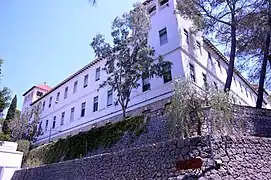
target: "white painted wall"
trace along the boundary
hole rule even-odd
[[[15,150],[17,150],[17,143],[12,142],[8,142],[4,141],[2,145],[0,145],[0,180],[10,180],[12,177],[15,171],[21,168],[23,153]]]
[[[56,127],[51,132],[52,137],[56,137],[62,134],[71,133],[75,130],[88,126],[96,122],[104,120],[122,113],[120,106],[113,106],[107,107],[107,91],[110,89],[99,89],[99,85],[106,79],[106,72],[101,71],[101,77],[99,81],[95,81],[96,68],[104,66],[106,60],[101,60],[77,75],[54,90],[49,93],[34,104],[46,102],[45,108],[41,115],[42,129],[45,130],[46,120],[49,120],[49,126],[47,131],[43,135],[38,138],[38,142],[48,142],[49,130],[52,126],[53,122],[53,117],[56,116]],[[169,0],[168,5],[160,7],[157,0],[151,2],[157,6],[156,12],[151,15],[151,28],[149,34],[148,42],[156,51],[156,56],[163,55],[165,60],[171,61],[173,65],[171,72],[173,78],[184,77],[190,78],[189,62],[194,64],[196,73],[196,84],[201,87],[203,86],[202,72],[207,75],[207,81],[211,84],[215,81],[222,88],[226,78],[226,63],[219,58],[203,41],[200,34],[195,38],[189,32],[189,44],[188,46],[183,35],[184,29],[188,30],[191,26],[191,22],[182,18],[174,13],[174,9],[176,4],[175,0]],[[128,110],[137,108],[170,96],[173,89],[170,82],[164,84],[161,78],[156,77],[151,80],[151,90],[146,92],[142,92],[142,86],[132,91],[131,99]],[[256,95],[244,82],[237,74],[234,74],[236,80],[249,90],[249,95],[247,98],[245,91],[241,92],[240,87],[233,82],[232,91],[240,97],[240,104],[254,106]],[[168,43],[160,46],[159,31],[165,27],[167,28],[168,38]],[[99,110],[93,113],[93,97],[99,96]],[[195,49],[195,40],[198,40],[202,46],[202,56]],[[86,101],[86,113],[84,117],[80,117],[81,109],[81,104]],[[72,107],[75,107],[74,121],[70,122],[70,113]],[[88,86],[85,88],[83,87],[84,77],[88,74]],[[78,81],[77,92],[73,94],[73,86],[75,81]],[[65,112],[64,125],[61,126],[61,112]],[[67,86],[69,89],[67,99],[64,99],[64,91]],[[208,61],[208,50],[212,55],[213,62]],[[56,104],[56,97],[58,92],[60,92],[60,99]],[[50,97],[53,97],[52,106],[48,107]],[[221,72],[218,66],[216,60],[220,61],[221,67]],[[30,107],[29,103],[25,103],[23,107]],[[116,99],[116,93],[114,95]]]

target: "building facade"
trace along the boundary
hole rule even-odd
[[[173,67],[164,73],[168,74],[162,78],[155,77],[151,79],[142,79],[140,88],[132,90],[131,99],[128,107],[128,111],[144,106],[169,97],[172,95],[173,87],[172,80],[175,78],[187,78],[194,82],[197,86],[202,87],[207,83],[219,88],[223,88],[223,85],[226,80],[226,73],[228,64],[228,60],[218,50],[214,45],[200,35],[194,36],[190,31],[192,23],[188,20],[183,19],[181,16],[175,13],[176,0],[149,0],[144,3],[148,8],[149,13],[151,17],[151,28],[149,32],[148,43],[156,50],[156,57],[162,55],[164,59],[173,62]],[[99,90],[99,85],[106,79],[107,75],[103,69],[106,59],[96,59],[51,89],[46,85],[38,85],[33,87],[24,94],[25,99],[22,110],[23,113],[28,109],[39,104],[42,108],[40,125],[44,133],[38,139],[38,143],[48,142],[49,137],[52,138],[62,137],[71,134],[72,131],[79,130],[86,126],[90,126],[95,123],[106,120],[122,113],[120,106],[115,106],[116,93],[109,89],[103,88]],[[239,72],[235,70],[231,90],[235,94],[238,99],[238,104],[250,106],[255,106],[256,102],[257,92]],[[266,101],[264,106],[268,108],[268,105]],[[265,92],[265,96],[269,95]]]

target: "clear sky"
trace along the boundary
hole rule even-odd
[[[103,33],[108,39],[110,36],[110,31],[112,22],[114,18],[131,9],[133,4],[139,0],[98,0],[98,4],[93,6],[86,0],[2,0],[0,3],[0,58],[4,60],[3,70],[3,74],[0,87],[7,86],[18,96],[18,108],[21,108],[23,99],[22,94],[34,85],[46,82],[51,86],[54,86],[94,59],[94,54],[89,44],[94,36],[98,33]]]

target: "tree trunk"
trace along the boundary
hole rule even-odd
[[[258,91],[258,93],[256,105],[257,108],[262,108],[263,99],[264,89],[264,84],[266,73],[267,64],[269,52],[270,41],[271,33],[271,5],[270,0],[269,0],[269,4],[268,19],[269,30],[268,31],[265,44],[264,55],[261,69],[260,76]]]
[[[233,72],[234,68],[234,64],[236,53],[236,26],[234,21],[232,21],[231,30],[231,44],[230,59],[227,72],[227,77],[224,89],[224,92],[226,92],[230,91],[230,89],[232,81]]]
[[[126,108],[124,107],[122,107],[122,113],[123,121],[126,117]]]

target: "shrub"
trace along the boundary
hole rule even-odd
[[[27,140],[19,140],[15,142],[19,145],[18,146],[17,150],[23,152],[23,158],[24,160],[27,155],[28,155],[30,147],[30,142]]]
[[[10,141],[10,135],[8,134],[0,133],[0,141]]]
[[[168,121],[169,133],[173,136],[179,136],[183,137],[195,135],[202,135],[203,125],[208,123],[209,127],[215,132],[224,133],[222,132],[232,131],[233,126],[233,107],[234,99],[232,95],[224,92],[213,87],[208,87],[208,85],[205,85],[205,89],[197,87],[196,85],[191,82],[187,80],[176,79],[174,83],[174,95],[173,93],[172,101],[167,110],[171,120]]]

